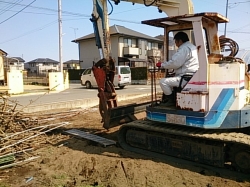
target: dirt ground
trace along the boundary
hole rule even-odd
[[[244,187],[250,187],[250,175],[240,173],[226,169],[217,168],[201,165],[197,163],[186,161],[176,158],[166,156],[166,159],[151,158],[145,155],[138,154],[124,150],[117,145],[103,147],[89,140],[80,139],[63,133],[67,129],[77,129],[117,141],[116,135],[119,128],[118,126],[108,131],[102,128],[101,119],[97,108],[94,107],[90,109],[81,110],[80,113],[73,117],[61,119],[58,121],[67,121],[71,123],[63,128],[48,134],[48,137],[52,136],[55,138],[48,143],[33,151],[32,154],[40,157],[34,161],[14,167],[0,170],[0,187],[74,187],[90,187],[94,186],[99,187],[235,187],[239,186]]]

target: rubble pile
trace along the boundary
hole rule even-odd
[[[31,113],[24,113],[20,110],[17,109],[18,102],[10,100],[9,95],[5,93],[0,93],[0,169],[13,166],[17,164],[35,159],[37,156],[32,155],[32,150],[38,148],[47,143],[52,143],[54,139],[58,139],[59,135],[53,135],[48,136],[47,133],[53,130],[64,126],[70,123],[68,122],[56,122],[58,119],[67,118],[77,115],[79,112],[79,110],[64,112],[57,113],[39,114],[35,115]]]

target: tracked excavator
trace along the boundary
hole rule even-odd
[[[190,76],[183,75],[179,87],[174,88],[175,99],[176,103],[174,106],[164,106],[162,102],[153,97],[152,101],[146,104],[146,118],[142,119],[135,119],[121,125],[118,134],[119,145],[124,149],[142,154],[160,157],[168,155],[201,163],[218,167],[228,167],[238,171],[250,173],[250,78],[247,66],[243,60],[235,57],[239,49],[238,44],[231,39],[218,36],[218,24],[227,23],[229,20],[225,17],[217,13],[206,12],[202,13],[193,13],[193,7],[191,1],[183,0],[172,0],[168,1],[162,0],[123,0],[128,2],[145,4],[147,6],[156,6],[165,12],[168,16],[163,18],[141,21],[144,24],[164,29],[164,59],[168,60],[171,55],[169,48],[169,41],[176,31],[184,31],[189,34],[191,40],[197,47],[199,63],[199,68],[194,75]],[[126,107],[128,107],[131,115],[137,106],[121,106],[117,106],[116,95],[115,90],[112,85],[113,69],[114,62],[111,51],[108,27],[107,10],[107,4],[106,0],[93,0],[94,6],[92,17],[98,48],[100,49],[101,59],[92,67],[99,87],[99,93],[100,103],[99,107],[105,128],[110,128],[115,126],[112,122],[112,116],[118,113],[126,113]],[[116,126],[122,118],[115,118]],[[121,2],[114,0],[115,4],[119,4]],[[224,53],[225,49],[229,49],[226,55]],[[185,86],[181,83],[186,81]],[[166,77],[171,76],[166,73]]]

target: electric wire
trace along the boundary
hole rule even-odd
[[[231,4],[240,4],[250,2],[250,1],[244,1],[240,2],[230,3]]]
[[[38,9],[40,10],[51,11],[57,13],[58,13],[58,10],[56,9],[54,9],[42,7],[32,6],[32,5],[28,7],[30,8]],[[86,14],[77,13],[66,11],[62,11],[62,13],[67,14],[73,15],[86,16],[90,16]],[[0,2],[6,3],[8,4],[12,4],[14,3],[3,1],[4,0],[0,0]],[[24,4],[16,3],[17,5],[22,6],[27,6]]]
[[[2,11],[0,12],[0,16],[1,15],[6,12],[12,8],[16,5],[18,5],[16,4],[22,2],[22,0],[15,0],[17,1],[13,2],[14,3],[9,5],[9,7],[7,4],[6,8],[2,9]]]
[[[56,21],[53,21],[49,23],[37,28],[22,34],[18,36],[11,39],[6,40],[2,42],[0,42],[0,44],[2,44],[15,40],[20,38],[31,34],[42,30],[56,23],[57,23],[58,20],[54,20]]]
[[[80,16],[88,17],[88,18],[91,16],[84,14],[71,12],[69,11],[62,11],[63,14],[67,14],[71,15]],[[58,11],[54,9],[46,8],[42,7],[30,6],[32,8],[44,10],[56,12],[57,13]],[[246,25],[241,27],[233,30],[234,31],[229,31],[227,32],[232,32],[237,30],[248,26],[249,24]],[[129,22],[133,23],[132,22],[137,24],[138,22],[128,20],[124,20],[124,21],[125,22]],[[7,4],[12,4],[14,3],[3,1],[4,0],[0,0],[0,2],[9,3]],[[15,5],[26,6],[24,5],[19,3],[15,3]],[[152,1],[149,5],[146,6],[150,6],[150,4],[152,4],[156,2],[156,0]],[[118,21],[123,21],[123,20],[117,20],[113,19],[113,20]],[[243,32],[234,32],[237,33],[245,33]],[[108,2],[112,5],[110,1]],[[146,3],[146,0],[143,1]],[[36,13],[34,14],[38,14],[40,13]],[[111,11],[109,14],[112,13]],[[246,32],[247,34],[249,33],[247,32]],[[41,12],[40,14],[42,14]]]
[[[3,1],[4,0],[0,0],[0,2],[11,4],[14,6],[14,5],[25,6],[22,10],[17,12],[17,13],[12,16],[13,17],[29,6],[31,8],[33,8],[43,10],[55,12],[59,12],[57,10],[48,8],[40,7],[33,6],[27,5],[22,4],[16,1],[16,3]],[[86,19],[90,17],[89,15],[78,13],[76,13],[68,11],[61,11],[65,14],[70,16],[74,16],[87,17],[85,18],[78,18],[81,19]],[[110,18],[110,20],[118,21],[123,22],[133,23],[138,24],[142,24],[138,21],[139,22],[127,20],[115,19]],[[144,0],[144,5],[146,6],[150,6],[157,2],[157,0],[153,0],[150,4],[146,4],[146,0]],[[237,33],[241,33],[248,34],[248,32],[244,32],[242,31],[236,32],[237,29],[232,30],[234,31],[229,31],[227,32]],[[75,20],[79,20],[77,19],[62,19],[66,21]],[[37,12],[33,14],[45,14],[47,13],[37,13]],[[3,20],[5,21],[0,22],[0,24],[6,21],[8,20]],[[249,24],[242,27],[241,28],[248,26]],[[30,32],[35,32],[34,30]],[[112,5],[110,2],[110,1],[108,2]],[[48,15],[50,15],[51,14],[47,14]],[[5,40],[4,44],[6,42]],[[31,3],[32,4],[34,1]],[[9,19],[12,17],[8,18]],[[28,13],[27,11],[26,13]],[[112,13],[111,11],[110,13]],[[27,35],[26,33],[25,35]],[[12,38],[11,40],[13,40]]]
[[[1,24],[7,21],[15,16],[21,12],[35,2],[37,0],[33,0],[30,4],[27,5],[22,9],[8,18],[6,19],[1,22],[0,23]]]

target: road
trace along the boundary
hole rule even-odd
[[[45,91],[38,94],[32,95],[26,95],[11,97],[10,99],[14,101],[19,103],[21,105],[25,106],[30,104],[31,105],[41,105],[49,103],[60,102],[70,101],[74,100],[91,99],[91,98],[95,99],[97,98],[98,90],[96,89],[87,89],[84,87],[78,84],[70,84],[70,88],[66,90],[62,91],[58,93],[48,93]],[[131,94],[129,95],[136,94],[144,94],[151,93],[151,85],[129,85],[122,89],[116,89],[117,96],[118,95],[126,95]],[[156,90],[157,92],[161,91],[160,85],[156,85]]]

